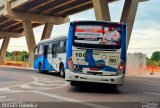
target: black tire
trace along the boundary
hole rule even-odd
[[[39,73],[43,73],[42,66],[42,64],[40,62],[38,66],[38,71]]]
[[[59,73],[60,71],[60,76],[63,78],[65,78],[65,72],[64,65],[62,63],[60,66]]]

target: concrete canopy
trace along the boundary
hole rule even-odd
[[[24,31],[21,19],[28,16],[32,22],[32,26],[33,28],[41,25],[48,22],[49,21],[51,21],[47,23],[53,23],[51,22],[59,24],[64,23],[69,21],[70,20],[66,17],[68,16],[88,9],[93,8],[93,4],[92,0],[10,0],[10,4],[11,4],[10,8],[12,12],[13,13],[11,13],[4,8],[6,8],[6,4],[5,0],[1,0],[0,3],[0,31],[3,32],[8,32],[21,33]],[[61,20],[61,19],[65,20],[58,23],[57,22],[57,20]],[[109,0],[109,2],[118,1],[116,0]],[[8,15],[9,14],[11,15]]]
[[[35,40],[33,30],[33,28],[41,25],[45,24],[41,39],[45,39],[50,37],[52,30],[53,26],[69,22],[69,20],[68,16],[79,12],[87,10],[96,6],[97,10],[101,11],[100,18],[101,20],[101,18],[108,19],[105,17],[108,17],[109,13],[105,11],[105,8],[101,9],[97,8],[99,7],[103,7],[101,6],[104,2],[105,5],[111,2],[118,1],[116,0],[100,0],[100,3],[99,0],[62,0],[0,0],[0,39],[3,38],[6,40],[8,40],[11,38],[17,38],[25,35],[25,36],[27,43],[29,54],[29,63],[31,67],[33,63],[33,51],[36,44],[35,45]],[[3,61],[5,57],[5,53],[7,49],[9,42],[9,41],[3,41],[4,46],[2,46],[1,51],[0,58],[2,58],[0,61],[2,60]],[[103,18],[103,13],[107,13],[108,14],[104,17]],[[96,2],[100,5],[97,6]]]
[[[108,4],[112,2],[119,1],[117,0],[0,0],[0,39],[4,38],[7,41],[3,41],[4,45],[1,49],[2,51],[6,51],[9,42],[9,38],[17,38],[25,35],[30,56],[31,57],[33,57],[33,50],[36,44],[35,45],[35,40],[33,30],[33,28],[41,25],[45,24],[41,39],[45,39],[50,37],[52,30],[53,26],[69,22],[69,20],[68,16],[75,14],[79,12],[87,10],[91,8],[94,8],[96,19],[97,20],[104,20],[111,21],[110,13],[109,10],[109,6]],[[128,45],[130,39],[133,26],[139,2],[144,2],[149,0],[125,0],[125,3],[123,9],[122,15],[120,21],[125,23],[127,26],[127,39]],[[31,58],[30,63],[32,63],[33,62],[33,58]],[[4,56],[4,54],[1,54],[0,56]]]

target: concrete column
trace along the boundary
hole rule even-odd
[[[134,22],[136,15],[137,10],[139,2],[139,0],[125,0],[125,2],[121,18],[121,22],[124,22],[127,26],[127,47],[128,47],[132,31],[134,23]]]
[[[23,25],[24,32],[26,39],[27,44],[29,53],[29,60],[28,63],[29,61],[29,66],[32,67],[33,66],[34,56],[34,49],[36,45],[34,35],[31,21],[27,19],[26,19],[22,21]]]
[[[6,52],[9,44],[10,38],[11,37],[5,37],[3,40],[2,46],[0,52],[0,62],[4,62],[6,56]]]
[[[53,26],[54,25],[50,23],[46,23],[44,27],[43,33],[41,39],[41,40],[50,38],[52,32]]]
[[[93,5],[95,13],[96,20],[102,20],[107,21],[111,21],[111,19],[109,9],[108,2],[109,4],[108,0],[91,0],[93,1]]]

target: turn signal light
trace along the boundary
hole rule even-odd
[[[73,70],[73,63],[72,58],[68,58],[68,66],[70,70]]]
[[[120,66],[119,69],[120,70],[122,71],[123,70],[123,66]]]
[[[118,67],[118,71],[116,75],[122,74],[124,67],[124,62],[121,60]]]
[[[123,71],[124,67],[124,62],[121,60],[118,67],[118,71]]]

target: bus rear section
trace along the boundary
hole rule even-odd
[[[119,23],[108,22],[94,21],[81,21],[79,22],[71,22],[70,27],[68,40],[66,64],[66,75],[65,79],[72,82],[88,82],[105,83],[115,85],[123,85],[125,74],[126,52],[126,28],[125,24]]]

